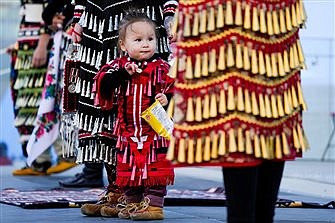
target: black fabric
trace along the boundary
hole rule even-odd
[[[49,2],[45,9],[43,10],[42,17],[44,21],[47,25],[51,25],[52,24],[52,20],[56,13],[62,13],[65,17],[63,24],[65,26],[71,20],[73,16],[74,7],[75,6],[71,5],[71,1],[67,0],[49,0]]]
[[[22,151],[23,156],[26,158],[28,157],[27,148],[27,142],[23,142],[21,145]]]
[[[104,186],[103,182],[101,178],[92,178],[88,179],[83,173],[77,173],[74,178],[71,178],[67,180],[63,181],[59,181],[59,184],[64,187],[73,188],[82,188],[86,187],[91,188],[103,187]]]
[[[85,165],[83,169],[83,173],[84,173],[86,178],[89,179],[93,179],[91,178],[98,179],[102,179],[103,175],[103,163],[85,163]]]
[[[104,186],[103,179],[103,164],[101,163],[85,163],[85,165],[82,172],[77,174],[73,177],[62,181],[59,181],[59,184],[64,187],[78,188],[85,187],[102,187]]]
[[[254,167],[228,168],[223,168],[224,181],[227,203],[227,213],[228,211],[227,219],[228,223],[269,223],[273,222],[274,212],[283,171],[284,167],[284,162],[276,162],[264,161],[261,165]]]
[[[99,95],[100,93],[102,97],[107,100],[111,100],[113,96],[113,92],[120,86],[125,83],[125,81],[130,79],[130,76],[128,72],[123,68],[120,69],[112,72],[107,72],[109,73],[105,75],[101,82],[101,85]]]
[[[75,6],[71,5],[71,1],[67,0],[49,0],[49,2],[47,6],[43,11],[42,16],[43,20],[47,25],[51,25],[52,23],[52,19],[56,14],[57,13],[62,13],[65,17],[63,24],[63,25],[65,28],[67,23],[68,24],[71,20],[73,16],[74,7]]]

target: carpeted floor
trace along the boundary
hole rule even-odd
[[[85,203],[96,203],[99,197],[104,195],[105,190],[101,189],[75,190],[68,190],[59,188],[61,189],[26,191],[22,191],[14,189],[5,189],[0,192],[0,203],[17,206],[28,209],[58,208],[79,207]],[[165,206],[226,206],[226,200],[223,187],[215,187],[204,190],[178,190],[174,189],[168,190],[168,194],[165,198]],[[278,199],[277,203],[277,207],[282,208],[324,208],[335,209],[335,201],[332,201],[325,204],[313,203],[308,203],[300,201],[296,201],[285,199]]]
[[[105,191],[102,189],[76,190],[55,189],[49,190],[23,191],[12,189],[5,189],[0,192],[0,203],[18,206],[24,208],[34,209],[45,208],[55,208],[78,207],[85,203],[94,203],[98,201],[99,196],[103,196]],[[192,206],[199,205],[212,206],[225,206],[225,199],[224,190],[221,188],[211,188],[207,190],[168,190],[168,194],[165,199],[165,205],[170,206],[179,206],[188,205]]]

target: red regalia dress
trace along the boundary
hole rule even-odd
[[[304,66],[304,58],[299,38],[299,30],[304,24],[306,17],[302,0],[180,0],[179,4],[176,28],[178,35],[176,61],[172,69],[172,76],[176,77],[174,101],[175,105],[174,114],[175,126],[167,157],[178,166],[197,165],[244,166],[258,165],[263,160],[292,160],[308,148],[302,125],[302,111],[307,108],[302,93],[300,71]]]
[[[120,186],[137,186],[141,185],[148,186],[173,184],[174,178],[174,173],[170,161],[165,159],[168,142],[165,138],[160,137],[145,120],[141,118],[141,113],[153,103],[157,94],[162,92],[167,95],[171,95],[173,87],[174,80],[167,75],[169,70],[169,65],[161,59],[154,57],[146,61],[139,62],[135,61],[139,67],[138,72],[130,76],[124,68],[126,63],[133,62],[129,57],[123,57],[113,61],[102,67],[95,78],[95,85],[92,92],[96,92],[95,105],[99,105],[103,109],[110,110],[117,102],[118,114],[114,130],[114,135],[118,138],[116,147],[119,151],[117,157],[117,171],[116,184]]]

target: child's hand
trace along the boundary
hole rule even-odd
[[[155,99],[159,101],[162,106],[166,106],[168,103],[168,101],[166,95],[162,93],[158,93],[155,97]]]
[[[137,64],[131,63],[130,64],[129,62],[125,64],[125,68],[127,72],[131,75],[132,75],[140,70],[137,69],[139,69]]]

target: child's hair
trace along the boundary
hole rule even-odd
[[[140,10],[136,9],[131,9],[127,11],[126,10],[125,15],[121,21],[120,20],[118,31],[119,36],[118,39],[118,45],[120,42],[120,40],[124,40],[125,39],[126,31],[129,25],[130,25],[136,22],[145,22],[149,24],[154,28],[155,32],[156,38],[158,37],[158,33],[156,31],[156,23],[152,20],[144,13]]]

